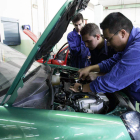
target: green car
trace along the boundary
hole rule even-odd
[[[77,81],[78,76],[76,68],[66,66],[47,64],[51,52],[56,43],[60,40],[67,28],[74,15],[86,8],[89,0],[67,0],[53,19],[36,44],[27,58],[20,53],[1,43],[0,44],[0,140],[24,139],[35,140],[52,140],[56,139],[63,140],[140,140],[140,114],[135,109],[125,94],[121,92],[99,94],[95,95],[91,93],[84,92],[80,93],[75,93],[68,88]],[[42,64],[37,62],[37,60],[43,58],[45,63]],[[89,81],[81,81],[85,83]]]

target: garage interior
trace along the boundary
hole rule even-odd
[[[1,42],[3,42],[4,34],[2,23],[4,22],[5,18],[10,22],[11,20],[18,21],[20,38],[20,44],[13,46],[15,45],[10,46],[26,55],[28,55],[34,45],[34,43],[28,36],[23,33],[22,26],[25,25],[29,26],[31,31],[39,38],[45,29],[56,13],[58,11],[65,1],[65,0],[58,1],[52,0],[11,0],[13,1],[8,0],[4,1],[5,0],[1,0],[0,3],[1,30]],[[115,1],[109,0],[90,0],[90,1],[86,10],[82,11],[84,18],[87,23],[95,23],[98,25],[102,20],[105,16],[112,12],[121,12],[133,22],[134,26],[139,27],[140,27],[140,14],[139,16],[140,8],[140,0],[113,0]],[[56,46],[54,49],[54,52],[58,52],[57,51],[63,44],[67,42],[67,35],[73,28],[72,24],[70,24],[66,32],[61,40]]]
[[[125,93],[123,89],[114,92],[109,89],[111,92],[100,93],[94,92],[91,89],[90,83],[92,83],[92,79],[81,79],[84,77],[79,78],[78,67],[71,67],[71,62],[67,62],[70,57],[70,51],[67,36],[74,28],[72,21],[68,20],[74,16],[68,12],[73,10],[73,6],[76,10],[73,12],[77,12],[76,8],[81,6],[77,4],[80,1],[83,5],[83,0],[79,0],[69,3],[70,0],[0,0],[0,59],[1,69],[0,76],[1,80],[0,91],[0,111],[2,115],[0,115],[0,140],[9,139],[39,139],[43,140],[48,135],[47,139],[73,139],[71,140],[100,139],[104,140],[115,139],[120,140],[124,138],[124,140],[140,140],[139,131],[140,133],[140,105],[137,101],[135,108],[129,98]],[[135,27],[140,28],[140,0],[90,0],[86,9],[81,12],[84,18],[84,24],[94,23],[100,27],[100,24],[106,16],[113,12],[120,12],[130,19]],[[101,36],[104,41],[108,42],[121,30],[118,30],[113,36],[105,38],[105,36]],[[81,86],[78,87],[78,92],[70,89],[76,84],[79,84],[81,81]],[[88,85],[90,91],[83,91],[83,85]],[[115,89],[115,84],[104,83],[109,87],[110,85]],[[64,19],[63,21],[59,14],[55,15],[59,10]],[[12,65],[8,68],[9,74],[6,70],[6,66]],[[70,4],[64,8],[63,3]],[[118,72],[114,73],[117,75],[121,70],[117,68]],[[100,69],[92,72],[100,73]],[[6,49],[7,45],[11,50]],[[109,74],[113,67],[108,71]],[[93,81],[97,79],[97,76]],[[101,28],[100,30],[103,35]],[[49,31],[48,24],[50,28]]]
[[[36,37],[38,39],[53,18],[57,11],[58,11],[65,1],[65,0],[58,1],[54,0],[5,0],[1,0],[0,3],[0,18],[1,16],[0,28],[1,42],[11,46],[13,48],[17,50],[27,56],[29,56],[28,55],[35,44],[35,42],[30,39],[23,31],[23,27],[30,29],[30,30]],[[84,22],[87,23],[94,23],[98,25],[99,25],[104,18],[105,17],[110,13],[113,12],[120,12],[130,19],[135,27],[140,27],[140,0],[90,0],[90,1],[86,10],[82,11],[82,13],[84,17]],[[4,41],[6,34],[6,30],[9,30],[8,34],[8,38],[10,32],[14,32],[11,30],[11,26],[13,26],[13,30],[18,30],[16,31],[18,38],[14,38],[18,40],[15,44],[10,45],[8,42]],[[61,46],[67,42],[67,34],[71,31],[73,30],[73,26],[72,23],[71,23],[62,38],[54,48],[53,51],[55,54],[61,47]],[[6,26],[7,21],[14,23],[16,25],[10,25]],[[12,34],[10,36],[12,39]],[[137,103],[137,107],[138,109],[138,105]]]

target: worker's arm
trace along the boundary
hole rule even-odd
[[[98,63],[97,65],[93,65],[79,70],[78,73],[79,71],[79,78],[83,80],[85,80],[86,77],[89,76],[90,71],[91,72],[100,72],[100,69]]]
[[[98,72],[94,73],[96,72],[91,72],[90,71],[89,76],[87,80],[91,80],[92,81],[96,79],[97,77],[105,75],[105,73],[100,73]]]
[[[82,86],[82,92],[92,92],[90,89],[90,84],[89,83],[87,84],[81,85],[83,84],[77,83],[75,85],[70,87],[71,90],[75,92],[79,92],[79,86]]]
[[[140,75],[139,77],[140,69],[140,51],[139,49],[135,47],[131,47],[131,52],[130,50],[126,52],[123,56],[120,56],[121,58],[118,57],[118,62],[112,67],[111,71],[103,76],[100,76],[98,77],[93,81],[89,84],[83,85],[83,91],[86,92],[92,91],[94,93],[100,93],[100,92],[104,93],[109,92],[107,93],[112,93],[116,91],[118,91],[127,87],[129,87],[129,85],[131,85],[130,91],[131,90],[133,91],[137,90],[140,90],[140,88],[138,88],[138,85],[140,85]],[[77,88],[77,84],[74,85],[74,90],[78,89]],[[108,60],[106,64],[105,61],[104,61],[104,65],[108,66]],[[140,45],[139,43],[137,46]],[[133,89],[131,89],[132,88],[133,86]]]
[[[122,58],[118,60],[118,61],[111,70],[110,72],[103,76],[98,77],[98,78],[90,83],[90,88],[92,91],[93,92],[103,92],[103,93],[107,92],[111,93],[110,92],[114,93],[112,92],[118,91],[127,87],[130,85],[131,85],[131,88],[133,84],[133,89],[129,89],[133,91],[135,90],[139,90],[134,88],[138,88],[138,86],[136,86],[140,84],[140,81],[137,79],[140,79],[139,75],[140,69],[140,51],[136,45],[136,44],[129,48],[132,50],[127,51],[122,57]],[[137,44],[137,46],[140,45],[140,44]]]
[[[77,72],[79,72],[79,78],[83,79],[81,80],[85,80],[85,79],[89,74],[91,72],[95,72],[108,73],[117,62],[121,57],[122,53],[116,53],[118,54],[114,54],[113,57],[112,57],[109,59],[105,60],[98,64],[94,65],[81,69]]]
[[[70,50],[70,52],[74,54],[75,55],[79,54],[81,51],[81,47],[76,45],[76,40],[72,35],[70,32],[67,37],[68,42]]]
[[[78,83],[75,83],[74,86],[72,86],[69,88],[75,92],[79,92],[79,88],[78,90],[79,86],[81,86],[82,85],[82,87],[82,89],[83,87],[82,92],[92,92],[90,88],[90,83],[86,84],[83,85],[82,84]],[[105,75],[106,74],[101,73],[97,73],[91,72],[89,73],[89,77],[90,79],[88,80],[92,80],[91,81],[96,79],[97,77]]]

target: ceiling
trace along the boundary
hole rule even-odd
[[[124,5],[129,4],[140,3],[140,0],[90,0],[90,1],[93,5],[97,5],[100,4],[104,6],[115,5]]]

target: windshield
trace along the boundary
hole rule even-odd
[[[8,46],[1,43],[0,44],[0,97],[7,93],[7,92],[14,80],[20,69],[24,63],[27,57],[21,53],[13,49]],[[27,75],[32,71],[38,67],[38,66],[42,64],[35,62],[34,62],[32,66],[30,68],[26,74]]]
[[[25,56],[19,52],[13,49],[8,46],[1,43],[0,44],[0,96],[5,95],[8,90],[15,78],[21,67],[25,61],[26,60],[26,56]]]

